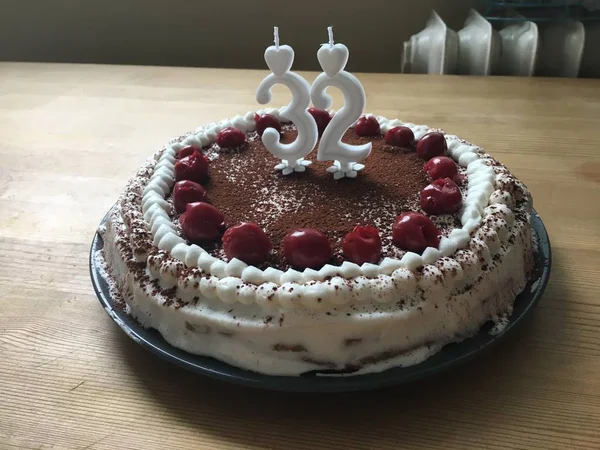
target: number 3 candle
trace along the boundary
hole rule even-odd
[[[321,109],[328,109],[331,105],[331,98],[325,91],[330,85],[338,88],[343,92],[345,104],[342,109],[337,112],[325,130],[320,140],[317,157],[318,161],[329,160],[334,160],[334,165],[327,169],[337,179],[345,177],[353,178],[357,176],[357,171],[362,170],[365,166],[356,162],[365,158],[370,154],[372,147],[371,143],[356,146],[343,143],[341,139],[345,132],[363,113],[366,102],[365,92],[359,80],[353,75],[344,70],[349,56],[348,48],[342,44],[334,44],[332,27],[328,27],[329,43],[323,44],[317,54],[318,59],[323,71],[315,80],[312,86],[311,95],[314,106]]]
[[[283,175],[287,175],[293,172],[303,172],[311,162],[303,159],[315,148],[318,137],[317,123],[307,111],[310,101],[310,85],[306,80],[297,74],[289,71],[292,65],[294,57],[294,50],[288,45],[279,45],[278,27],[274,27],[274,45],[267,48],[265,52],[265,60],[269,68],[273,73],[267,76],[258,87],[256,96],[258,103],[265,104],[271,101],[271,88],[278,83],[286,85],[292,93],[292,102],[280,112],[281,116],[295,124],[298,132],[296,140],[289,144],[281,144],[279,132],[273,128],[268,128],[263,132],[262,140],[266,148],[275,156],[282,159],[282,163],[275,166],[275,170],[282,170]]]

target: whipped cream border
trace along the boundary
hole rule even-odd
[[[302,272],[292,269],[285,271],[273,268],[262,270],[236,259],[225,261],[212,256],[197,244],[189,245],[179,236],[169,215],[170,207],[165,199],[174,184],[174,168],[177,152],[186,145],[206,146],[215,142],[218,132],[225,127],[233,127],[249,133],[255,129],[254,112],[248,112],[244,117],[238,116],[199,128],[184,138],[167,146],[159,156],[154,171],[142,193],[142,214],[149,226],[154,245],[189,267],[197,267],[210,276],[201,279],[199,285],[201,293],[210,298],[218,298],[227,303],[260,304],[268,308],[276,303],[287,308],[297,305],[298,299],[305,307],[319,309],[323,303],[346,304],[353,298],[359,301],[374,297],[382,302],[390,301],[398,296],[382,291],[382,286],[392,284],[406,294],[414,292],[418,284],[422,291],[452,281],[459,281],[466,277],[464,266],[449,257],[459,250],[470,246],[473,251],[469,267],[476,265],[473,257],[486,259],[499,252],[501,245],[514,221],[512,193],[498,189],[499,182],[491,165],[491,158],[479,148],[453,135],[445,135],[449,155],[468,172],[467,193],[460,213],[462,228],[453,229],[448,236],[441,239],[438,248],[428,247],[421,255],[408,251],[401,259],[385,258],[378,264],[366,263],[360,266],[347,261],[338,266],[326,264],[320,270],[306,269]],[[162,261],[149,261],[148,268],[165,286],[172,287],[178,284],[176,268]],[[407,126],[412,130],[417,140],[434,129],[376,115],[383,133],[396,126]],[[269,108],[255,113],[273,115],[280,119],[280,109]],[[482,222],[493,214],[502,216],[504,226],[495,221]],[[444,257],[444,271],[433,265]],[[423,266],[424,270],[416,277],[416,269]],[[277,291],[277,302],[273,302],[273,291]],[[345,280],[354,280],[350,289]],[[478,229],[482,228],[472,239],[470,235]]]

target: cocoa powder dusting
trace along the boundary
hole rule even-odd
[[[284,236],[297,228],[315,228],[325,233],[330,239],[334,252],[333,265],[343,262],[341,255],[341,242],[344,236],[358,225],[373,225],[379,228],[383,245],[383,256],[400,257],[404,254],[391,243],[391,226],[396,216],[405,210],[418,210],[418,193],[428,182],[423,169],[423,161],[417,157],[413,149],[398,149],[385,144],[383,137],[358,137],[353,130],[347,130],[343,141],[353,145],[373,142],[373,151],[365,162],[365,169],[354,179],[334,180],[332,174],[325,172],[333,161],[316,161],[317,148],[306,159],[312,160],[312,165],[304,172],[283,176],[273,168],[280,161],[269,153],[255,133],[250,133],[248,143],[239,151],[220,151],[216,144],[203,150],[206,154],[219,151],[219,156],[211,162],[209,182],[205,185],[212,203],[223,212],[229,226],[241,222],[255,222],[264,229],[273,243],[274,250],[271,259],[260,267],[274,266],[284,270],[289,267],[282,255],[281,246]],[[281,142],[286,143],[293,142],[297,133],[293,125],[286,125],[283,130]],[[220,245],[211,249],[214,256],[225,258]]]

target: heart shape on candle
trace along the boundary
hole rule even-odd
[[[264,57],[268,67],[277,76],[281,76],[290,70],[294,59],[294,51],[289,45],[282,45],[278,47],[272,46],[268,47],[265,52]]]
[[[322,44],[322,45],[317,54],[318,60],[324,72],[330,77],[334,76],[345,68],[349,57],[349,49],[343,44],[336,44],[332,46],[329,44]]]

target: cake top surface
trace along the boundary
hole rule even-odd
[[[203,149],[203,153],[210,159],[210,177],[205,185],[211,203],[223,213],[229,225],[245,222],[254,222],[262,228],[273,243],[272,255],[258,267],[290,268],[280,248],[285,235],[298,228],[314,228],[323,232],[329,238],[333,248],[331,264],[338,265],[344,261],[341,248],[342,238],[356,226],[371,225],[380,230],[382,242],[382,257],[402,258],[405,251],[393,244],[391,230],[395,218],[403,211],[419,211],[419,191],[430,183],[423,169],[424,161],[416,155],[414,146],[399,147],[386,144],[381,134],[373,137],[361,137],[348,129],[343,141],[354,145],[373,142],[373,151],[365,162],[365,169],[355,179],[343,178],[336,181],[326,170],[330,162],[316,160],[316,150],[307,157],[313,164],[304,172],[285,176],[273,168],[279,161],[267,151],[256,133],[250,133],[248,142],[240,148],[223,150],[215,143]],[[446,236],[459,222],[455,215],[434,216],[434,221]],[[296,138],[295,126],[287,124],[282,131],[282,143],[290,143]],[[227,259],[221,244],[217,243],[208,249],[213,256]]]

